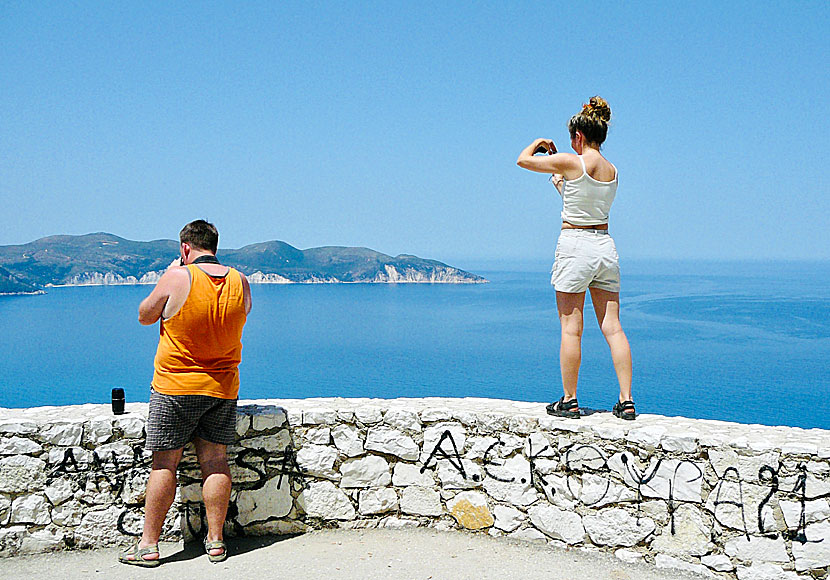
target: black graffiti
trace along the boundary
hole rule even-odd
[[[577,496],[571,487],[573,474],[583,474],[586,468],[590,469],[595,473],[609,473],[610,471],[606,457],[602,450],[592,445],[578,445],[570,447],[566,452],[565,459],[566,487],[573,498]],[[575,469],[571,458],[571,454],[582,450],[586,450],[595,454],[593,458],[587,461],[583,458],[578,458],[583,462]],[[611,484],[610,479],[605,477],[605,488],[598,498],[594,501],[590,503],[583,502],[587,506],[595,505],[601,502],[607,495],[610,489]],[[595,466],[588,463],[595,461],[600,461],[601,463]]]
[[[284,450],[279,472],[278,488],[282,486],[283,477],[295,477],[304,488],[305,485],[305,476],[303,471],[297,460],[295,451],[291,445],[288,445]]]
[[[768,465],[763,465],[759,470],[758,476],[760,483],[769,485],[770,489],[768,493],[758,506],[758,527],[761,534],[771,538],[777,538],[778,534],[774,531],[766,532],[764,529],[763,510],[770,500],[779,490],[779,484],[778,473],[775,469]]]
[[[747,527],[743,497],[743,487],[739,472],[736,467],[730,466],[724,470],[719,482],[718,489],[713,505],[713,513],[715,520],[724,525],[727,525],[719,519],[717,515],[717,508],[721,505],[729,505],[737,507],[740,511],[744,534],[749,541],[750,535]],[[721,500],[720,497],[726,483],[737,483],[738,497],[738,501],[730,500]],[[735,479],[731,480],[727,478],[730,474],[734,474]]]
[[[491,463],[489,456],[492,451],[498,446],[502,446],[505,444],[500,440],[499,440],[492,443],[485,452],[483,458],[483,468],[486,475],[497,481],[505,483],[512,483],[516,479],[512,477],[508,479],[496,475],[489,470],[488,467]]]
[[[129,510],[125,510],[120,513],[117,522],[117,528],[120,533],[127,536],[138,537],[142,535],[141,531],[132,531],[126,528],[125,523],[126,516],[130,515]]]
[[[539,459],[554,459],[555,455],[542,455],[547,451],[552,449],[548,445],[544,445],[537,453],[533,453],[533,443],[532,439],[528,439],[528,459],[530,467],[530,482],[533,487],[543,487],[549,485],[547,480],[537,467],[536,462]],[[555,493],[551,488],[551,496]]]
[[[443,459],[447,460],[451,466],[455,468],[465,481],[467,476],[458,447],[450,431],[445,429],[442,433],[437,443],[420,469],[421,474],[428,468],[431,461],[435,459],[436,465],[438,460]],[[448,440],[453,448],[450,450],[444,449],[443,444]],[[473,474],[472,481],[479,481],[480,477],[477,474]]]
[[[137,473],[142,471],[150,465],[150,459],[143,458],[143,449],[141,445],[135,445],[131,448],[132,458],[128,461],[121,463],[115,450],[110,450],[109,456],[105,457],[97,450],[92,451],[90,462],[81,463],[76,457],[74,448],[67,448],[60,462],[48,473],[46,478],[48,484],[61,476],[70,475],[83,488],[92,485],[96,491],[102,491],[102,484],[106,484],[110,491],[116,495],[120,495],[123,491],[127,481]]]

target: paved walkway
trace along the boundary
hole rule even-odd
[[[411,580],[512,580],[522,579],[569,580],[675,580],[701,578],[673,571],[661,570],[645,564],[625,564],[609,553],[590,553],[552,548],[540,543],[521,542],[478,534],[415,529],[399,530],[319,531],[297,536],[232,539],[230,543],[231,557],[223,563],[211,565],[198,545],[162,544],[162,565],[153,569],[142,569],[117,563],[118,550],[72,551],[0,560],[0,580],[33,579],[60,580],[151,578],[155,580],[184,580],[200,578],[211,580],[322,579],[367,580],[378,579]]]

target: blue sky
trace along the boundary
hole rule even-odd
[[[559,223],[559,199],[544,177],[515,166],[518,152],[535,137],[550,137],[567,150],[566,122],[593,93],[607,98],[614,114],[605,153],[620,169],[620,185],[610,224],[623,258],[830,259],[828,153],[830,6],[827,2],[469,3],[421,2],[46,3],[0,1],[0,244],[23,243],[49,234],[106,231],[134,239],[174,238],[183,223],[202,216],[218,224],[223,248],[278,238],[301,248],[323,245],[367,246],[390,254],[411,253],[462,265],[492,261],[551,260]]]

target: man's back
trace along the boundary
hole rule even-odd
[[[153,388],[160,393],[175,395],[205,395],[226,399],[236,399],[239,387],[238,365],[241,359],[241,337],[246,318],[246,294],[241,273],[228,267],[224,276],[209,275],[198,266],[191,264],[186,267],[190,282],[188,292],[180,308],[161,321],[160,338],[155,361]],[[176,301],[175,291],[170,297],[170,301]]]

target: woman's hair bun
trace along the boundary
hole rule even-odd
[[[598,96],[592,96],[588,104],[584,104],[580,114],[593,119],[607,123],[611,120],[611,112],[610,108],[605,100]]]

